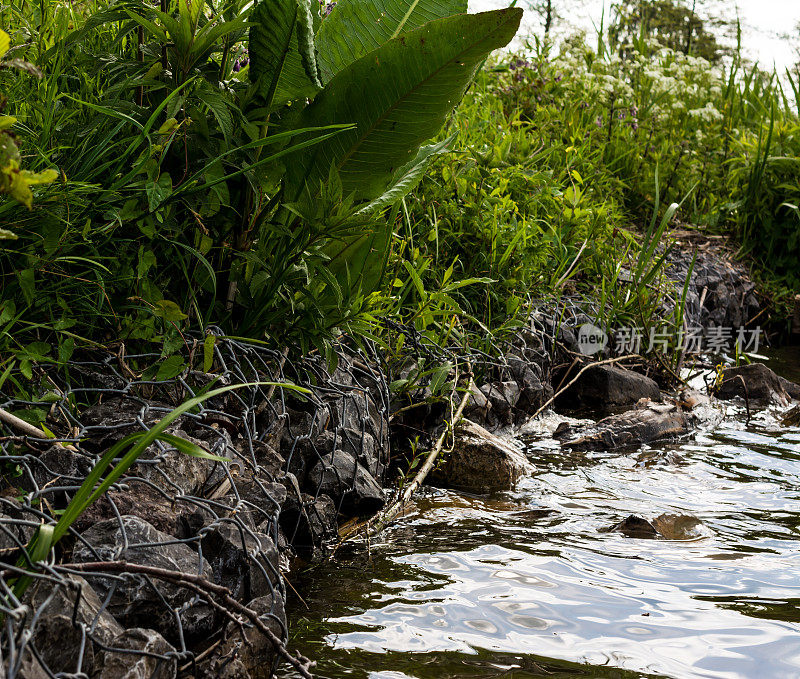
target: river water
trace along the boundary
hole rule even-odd
[[[554,441],[538,438],[527,450],[538,470],[514,491],[485,498],[429,488],[417,499],[414,511],[368,546],[343,547],[333,561],[291,579],[305,601],[290,596],[292,645],[318,661],[317,676],[381,679],[488,677],[653,677],[800,678],[800,427],[784,428],[772,412],[759,413],[747,427],[738,408],[729,405],[714,421],[686,441],[656,446],[631,455],[564,453]],[[632,513],[658,522],[666,538],[631,537],[606,530]],[[789,378],[800,379],[800,352],[773,360]]]

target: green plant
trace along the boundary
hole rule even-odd
[[[39,172],[32,172],[21,167],[21,157],[17,141],[10,128],[16,121],[15,117],[2,115],[0,119],[0,195],[7,194],[14,200],[30,209],[32,205],[33,195],[30,186],[51,183],[58,175],[57,171],[50,169]],[[40,77],[38,70],[31,64],[21,59],[14,58],[0,61],[0,69],[15,69],[27,72]],[[0,60],[5,57],[10,47],[10,36],[4,31],[0,29]],[[0,228],[0,239],[13,239],[17,236],[8,229]],[[4,109],[7,103],[6,99],[0,94],[0,113]]]
[[[44,13],[28,1],[8,12],[21,32],[43,27],[43,39],[26,43],[27,54],[45,74],[35,85],[13,82],[15,113],[28,134],[35,157],[52,159],[68,179],[47,190],[31,216],[20,215],[9,203],[0,203],[0,219],[15,223],[21,240],[0,252],[3,301],[40,327],[70,327],[76,341],[116,338],[161,342],[166,355],[183,343],[182,331],[217,323],[231,332],[298,342],[304,348],[323,345],[340,331],[374,327],[372,306],[391,248],[391,223],[384,215],[420,178],[443,145],[423,145],[435,135],[465,91],[489,51],[510,41],[520,21],[520,9],[466,15],[465,0],[404,2],[343,0],[327,17],[309,0],[250,3],[234,0],[206,6],[184,0],[165,0],[157,7],[134,0],[119,0],[81,9],[55,3]],[[8,346],[17,353],[26,345],[18,331]]]
[[[132,466],[152,443],[162,441],[184,454],[199,458],[223,462],[228,459],[210,453],[194,443],[175,435],[166,433],[165,429],[181,415],[194,409],[210,398],[247,386],[278,386],[301,394],[309,393],[307,389],[288,383],[264,383],[232,385],[211,390],[186,401],[171,411],[149,430],[128,435],[108,449],[91,470],[55,524],[42,524],[31,539],[17,564],[17,568],[29,568],[46,558],[75,522],[89,507],[116,483],[127,470]],[[22,575],[14,581],[13,590],[16,597],[20,598],[31,583],[31,577]]]

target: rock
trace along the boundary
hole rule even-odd
[[[36,649],[36,657],[28,650],[24,654],[22,676],[36,678],[61,673],[70,674],[83,672],[90,676],[95,668],[95,646],[87,640],[82,658],[80,652],[85,634],[105,645],[110,645],[118,634],[124,630],[110,614],[102,610],[102,604],[95,592],[86,580],[77,576],[73,576],[55,587],[49,581],[35,580],[26,594],[26,601],[39,616],[30,642]]]
[[[101,657],[102,669],[97,679],[174,679],[177,674],[177,661],[175,655],[175,648],[171,645],[157,632],[151,629],[137,628],[130,628],[118,635],[109,645],[115,650],[138,651],[142,653],[126,653],[112,650],[104,651]]]
[[[15,564],[20,554],[20,550],[28,544],[34,533],[35,527],[39,522],[39,518],[33,514],[26,512],[25,507],[15,500],[10,498],[0,498],[0,563]]]
[[[664,513],[649,521],[637,515],[631,515],[613,526],[604,529],[600,532],[619,532],[628,537],[643,539],[653,539],[662,538],[672,540],[683,540],[692,539],[703,536],[698,527],[702,525],[699,519],[690,515]]]
[[[633,405],[643,398],[655,401],[661,400],[659,386],[651,379],[638,373],[612,365],[598,365],[590,368],[583,373],[577,382],[556,399],[555,405],[558,410],[588,410],[594,412],[606,413]]]
[[[224,641],[210,656],[199,663],[197,673],[192,675],[198,679],[268,679],[274,676],[272,672],[276,654],[270,641],[248,621],[244,626],[244,639],[240,628],[229,622]],[[259,614],[260,618],[278,638],[286,639],[286,621],[283,598],[277,591],[274,599],[269,596],[259,597],[249,602],[247,607]]]
[[[477,385],[471,382],[470,389],[470,395],[465,406],[464,413],[465,417],[483,426],[490,426],[489,421],[490,413],[492,406],[491,402]]]
[[[800,426],[800,405],[793,408],[783,415],[782,424],[785,426]]]
[[[624,413],[607,417],[584,429],[577,430],[572,425],[560,426],[552,436],[561,442],[562,447],[577,451],[600,450],[611,450],[634,447],[655,440],[677,437],[688,433],[688,425],[684,412],[674,405],[662,405],[645,402],[640,404],[634,409]]]
[[[134,467],[137,474],[173,496],[177,493],[185,495],[201,495],[201,490],[214,469],[220,463],[184,454],[169,445],[154,443],[145,450]],[[204,447],[203,442],[190,436],[182,429],[168,429],[167,432]]]
[[[280,516],[280,526],[288,541],[297,551],[307,556],[313,557],[317,551],[317,547],[337,536],[337,511],[331,498],[323,494],[316,498],[303,492],[299,497],[290,491]]]
[[[53,445],[37,457],[28,462],[32,473],[32,479],[26,474],[20,478],[20,485],[25,491],[40,493],[47,486],[79,486],[88,474],[92,466],[91,459],[85,454],[79,453],[59,445]],[[54,496],[51,492],[47,494],[49,501],[64,502],[68,499],[65,492],[60,492]]]
[[[514,420],[519,422],[536,411],[553,397],[553,388],[545,378],[545,359],[539,358],[539,362],[532,362],[514,354],[507,358],[508,366],[514,378],[521,389],[521,393],[516,405],[517,415]]]
[[[72,559],[77,562],[125,560],[129,563],[156,567],[178,572],[195,574],[212,572],[209,563],[183,543],[176,543],[175,538],[159,531],[141,518],[131,515],[121,516],[121,523],[116,519],[101,521],[81,533],[82,541],[77,542]],[[194,593],[171,582],[151,580],[157,591],[143,575],[130,575],[120,581],[92,575],[91,583],[101,598],[111,594],[108,611],[124,625],[153,627],[168,639],[175,637],[176,629],[174,610],[194,599]],[[209,633],[213,626],[213,613],[206,604],[195,604],[180,614],[185,635],[193,637]],[[169,607],[163,605],[162,596]]]
[[[656,528],[659,534],[666,539],[673,540],[683,540],[694,539],[703,536],[703,532],[699,529],[703,528],[702,523],[697,517],[685,514],[678,514],[664,513],[653,519],[652,523]],[[709,534],[706,528],[705,534]]]
[[[481,386],[480,390],[485,396],[491,404],[492,413],[496,416],[499,425],[508,425],[512,424],[514,420],[513,411],[519,401],[521,393],[521,387],[514,381],[506,381],[504,382],[494,382]]]
[[[800,399],[800,386],[780,377],[764,364],[758,363],[753,363],[735,367],[727,368],[723,371],[721,382],[714,388],[714,393],[718,398],[728,400],[736,397],[747,398],[751,404],[762,406],[772,403],[784,405],[788,404],[791,398]]]
[[[164,491],[154,488],[143,481],[131,477],[126,483],[127,488],[109,491],[89,507],[77,520],[74,527],[79,533],[98,522],[115,518],[119,515],[133,515],[143,519],[162,532],[180,539],[186,539],[196,535],[200,529],[214,518],[212,512],[200,505],[183,500],[174,501],[164,495]]]
[[[353,456],[341,450],[336,450],[322,457],[308,475],[307,485],[313,494],[323,493],[338,501],[343,512],[353,515],[373,514],[385,504],[384,492],[369,472],[355,460]]]
[[[273,676],[272,669],[276,656],[275,649],[270,641],[260,632],[250,624],[245,625],[244,641],[240,632],[230,623],[228,629],[228,640],[223,647],[223,651],[236,649],[238,658],[243,665],[251,679],[269,679]],[[260,618],[280,640],[287,638],[287,623],[282,595],[276,590],[274,597],[268,595],[255,598],[248,603],[247,607],[259,614]]]
[[[318,452],[322,454],[332,453],[335,449],[342,450],[357,459],[360,464],[375,477],[379,476],[382,469],[381,460],[383,456],[379,450],[375,438],[369,432],[347,428],[340,428],[334,431],[330,429],[322,433],[314,443]]]
[[[706,328],[710,326],[740,328],[757,315],[760,309],[760,304],[754,283],[750,280],[746,269],[741,263],[732,261],[722,246],[707,240],[698,250],[686,296],[684,318],[689,326]],[[684,286],[694,254],[688,247],[674,249],[668,256],[669,265],[666,271],[668,277],[674,281],[679,290]],[[673,310],[665,308],[670,314]]]
[[[234,597],[240,600],[247,600],[270,592],[278,585],[280,578],[277,550],[271,538],[262,533],[246,531],[232,522],[226,521],[214,526],[204,534],[202,541],[203,554],[210,564],[213,572],[215,582],[228,588]]]
[[[469,420],[464,419],[456,426],[454,448],[446,456],[444,462],[434,473],[434,480],[449,487],[473,492],[482,493],[512,489],[524,474],[532,472],[533,468],[524,455],[508,442]]]
[[[627,537],[636,538],[654,539],[662,536],[657,529],[652,523],[637,515],[630,515],[620,522],[609,528],[603,530],[603,532],[619,532],[623,534]]]

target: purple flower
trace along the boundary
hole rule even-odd
[[[598,116],[595,122],[596,126],[600,128],[604,127],[603,126],[603,118],[602,116]]]
[[[619,120],[625,120],[626,116],[627,118],[627,113],[624,111],[619,111],[617,116]]]
[[[338,3],[334,1],[335,2],[330,2],[326,4],[323,10],[322,10],[325,16],[328,16]]]

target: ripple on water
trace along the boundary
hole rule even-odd
[[[663,464],[657,455],[644,465],[633,456],[562,457],[546,446],[531,453],[543,456],[541,471],[501,498],[474,498],[436,490],[417,500],[417,515],[390,532],[384,545],[371,548],[369,566],[347,570],[335,596],[319,584],[308,618],[318,617],[321,629],[304,639],[328,644],[328,651],[305,647],[311,656],[332,659],[323,676],[358,676],[374,678],[500,676],[511,667],[545,666],[560,676],[622,676],[608,673],[614,668],[658,676],[739,678],[800,676],[800,430],[725,427],[682,444],[663,447]],[[674,539],[638,539],[605,530],[633,513],[648,519]]]

